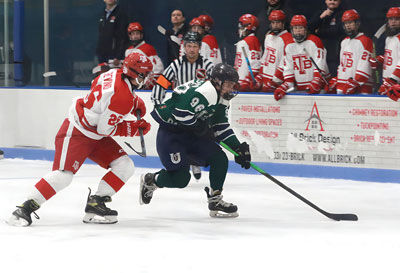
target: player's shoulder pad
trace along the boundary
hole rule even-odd
[[[319,37],[313,34],[309,34],[307,41],[308,40],[309,40],[313,42],[314,42],[314,43],[317,47],[318,48],[323,49],[324,47],[323,43]]]
[[[147,43],[145,43],[139,47],[140,50],[148,56],[153,56],[157,55],[157,52],[155,48],[151,45]]]
[[[367,36],[363,34],[359,36],[356,39],[360,41],[362,44],[364,48],[365,49],[371,52],[373,51],[373,44],[372,39],[371,39]]]
[[[254,50],[257,51],[261,51],[261,47],[260,43],[258,39],[255,35],[251,34],[251,35],[246,36],[243,40],[247,43],[250,51]]]
[[[209,48],[217,48],[219,47],[218,44],[216,37],[214,35],[208,34],[203,37],[202,42],[207,44],[211,47]]]
[[[216,105],[218,102],[218,95],[217,91],[210,81],[205,81],[201,86],[196,89],[197,92],[203,95],[208,102],[209,105]]]
[[[290,43],[293,43],[294,41],[293,37],[291,33],[287,31],[286,31],[280,35],[280,37],[284,42],[285,46],[286,45]]]
[[[114,94],[111,98],[109,106],[109,109],[123,115],[129,114],[133,107],[133,101],[135,96],[132,91],[132,87],[128,79],[122,79],[122,69],[118,69],[115,77],[114,90]]]

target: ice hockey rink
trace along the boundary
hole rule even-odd
[[[209,217],[204,189],[207,184],[207,172],[198,183],[193,180],[186,189],[162,189],[156,191],[151,204],[140,207],[138,200],[138,185],[140,175],[153,169],[137,168],[134,176],[116,196],[110,206],[119,211],[119,223],[112,225],[90,225],[82,223],[88,188],[96,189],[98,181],[105,171],[96,165],[85,164],[75,177],[73,183],[42,206],[38,213],[41,219],[26,228],[8,226],[5,221],[18,204],[23,202],[27,194],[40,177],[51,169],[51,162],[16,159],[2,159],[0,163],[0,244],[0,272],[31,272],[36,273],[59,272],[107,272],[111,273],[136,272],[336,272],[399,272],[400,234],[400,184],[288,177],[276,177],[282,182],[325,210],[334,213],[357,213],[359,222],[332,221],[308,206],[261,175],[228,174],[224,192],[224,200],[238,204],[240,216],[234,219],[217,219]]]

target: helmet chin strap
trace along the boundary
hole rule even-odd
[[[141,82],[138,81],[138,76],[137,78],[136,76],[135,81],[137,85],[137,88],[135,89],[141,89],[143,87],[145,80],[144,80]]]

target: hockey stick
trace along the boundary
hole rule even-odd
[[[144,139],[143,133],[143,129],[141,128],[139,128],[139,133],[140,137],[141,147],[142,151],[140,152],[134,149],[131,144],[125,141],[124,143],[131,149],[140,156],[142,157],[146,157],[146,149]],[[140,114],[140,110],[138,110],[137,113],[137,120],[140,120],[141,118]]]
[[[160,33],[168,38],[172,41],[179,45],[181,44],[181,42],[179,38],[177,36],[173,35],[167,36],[166,31],[166,29],[160,25],[159,26],[158,24],[157,29]]]
[[[54,77],[59,76],[61,76],[55,71],[50,71],[43,73],[43,77],[46,78]],[[72,81],[70,81],[75,87],[80,88],[80,86],[76,83]]]
[[[247,64],[252,80],[255,86],[256,82],[256,81],[251,67],[250,62],[249,60],[246,52],[244,46],[242,46],[242,50]]]
[[[299,194],[290,188],[285,185],[274,177],[269,174],[260,168],[256,165],[250,162],[250,166],[255,170],[265,176],[273,182],[287,191],[299,199],[319,212],[329,218],[338,221],[357,221],[358,219],[357,215],[353,214],[342,214],[330,213],[320,208]],[[227,145],[223,142],[221,141],[219,144],[230,152],[234,155],[237,156],[238,154],[234,151]]]
[[[377,30],[373,37],[373,48],[372,57],[375,58],[376,58],[376,44],[378,41],[378,40],[382,35],[385,32],[386,28],[386,23],[385,23]],[[375,91],[374,89],[375,93],[379,87],[378,86],[379,84],[380,74],[378,70],[379,69],[375,69]]]
[[[311,61],[316,69],[317,69],[325,83],[325,84],[329,86],[329,82],[328,81],[324,75],[322,70],[319,67],[311,56],[306,49],[307,48],[303,48],[305,53],[307,56]]]

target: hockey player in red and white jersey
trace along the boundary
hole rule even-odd
[[[345,32],[348,36],[341,42],[340,58],[340,62],[337,73],[337,78],[333,78],[330,82],[329,90],[336,90],[336,94],[372,94],[373,80],[372,76],[371,57],[373,50],[373,43],[371,39],[359,31],[360,23],[360,17],[357,11],[353,9],[344,12],[342,18],[343,25]]]
[[[28,226],[32,224],[31,213],[37,216],[35,212],[40,206],[71,183],[74,175],[80,168],[87,157],[109,171],[100,180],[97,191],[93,196],[89,190],[83,223],[99,223],[112,224],[117,222],[117,211],[112,210],[104,204],[111,201],[111,196],[118,192],[134,173],[134,164],[120,145],[112,138],[113,136],[132,137],[139,135],[140,128],[145,135],[150,129],[150,124],[143,119],[136,121],[128,120],[130,113],[139,116],[144,116],[146,112],[145,104],[135,93],[134,89],[139,89],[145,82],[148,75],[153,69],[151,61],[143,54],[136,52],[127,56],[123,62],[122,69],[112,69],[102,74],[93,80],[90,91],[85,97],[75,99],[69,111],[69,117],[64,120],[55,138],[55,156],[53,164],[53,170],[37,182],[29,195],[28,199],[14,211],[8,223],[17,226]]]
[[[380,95],[386,95],[391,86],[400,83],[400,7],[393,7],[388,10],[386,15],[387,19],[386,31],[387,37],[385,43],[385,52],[383,56],[377,56],[376,60],[383,65],[383,82],[378,91]]]
[[[214,65],[222,62],[221,54],[216,37],[210,34],[206,33],[205,29],[206,25],[204,20],[198,17],[192,19],[189,24],[191,32],[196,32],[200,34],[202,38],[202,41],[200,51],[200,55],[210,60]],[[185,54],[184,45],[184,41],[182,40],[180,48],[180,58]]]
[[[308,33],[307,26],[307,21],[305,15],[296,15],[292,17],[290,25],[294,42],[287,45],[285,51],[283,73],[284,81],[274,92],[274,98],[278,100],[282,99],[286,94],[295,87],[298,91],[305,91],[309,94],[318,94],[325,85],[323,78],[328,73],[328,67],[326,61],[326,51],[321,40],[317,36]],[[315,66],[311,60],[312,57],[318,68]],[[324,75],[321,75],[318,69],[319,68]]]
[[[220,49],[217,40],[215,36],[211,34],[211,30],[214,24],[214,22],[210,15],[200,15],[198,18],[204,22],[204,35],[202,41],[201,50],[200,54],[213,62],[214,66],[215,65],[219,63],[222,63],[222,57]]]
[[[236,51],[235,62],[234,66],[237,71],[239,75],[239,83],[241,91],[251,91],[251,80],[258,75],[261,64],[260,60],[262,52],[260,43],[258,39],[255,35],[255,32],[259,24],[257,17],[251,14],[244,14],[239,18],[238,31],[239,38],[241,39],[236,45]],[[244,51],[247,56],[250,64],[251,70],[250,70],[246,60]]]
[[[273,82],[274,75],[277,74],[277,79],[283,79],[283,61],[284,51],[287,45],[294,42],[292,35],[288,31],[284,29],[286,16],[282,10],[272,10],[268,18],[270,22],[270,32],[267,33],[264,42],[264,52],[261,58],[261,66],[259,74],[256,77],[257,84],[255,86],[251,86],[255,91],[260,90],[264,92],[273,92],[276,87],[278,86],[276,82]]]
[[[146,89],[152,89],[157,79],[162,73],[164,71],[164,67],[161,58],[157,54],[156,49],[151,45],[145,42],[144,37],[144,30],[142,26],[139,22],[134,22],[129,24],[127,30],[131,44],[131,45],[125,52],[125,58],[130,54],[136,50],[138,50],[142,53],[146,55],[151,61],[153,65],[153,75],[149,79],[147,83],[143,88]]]

